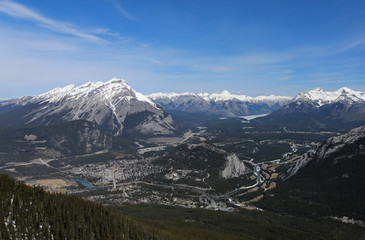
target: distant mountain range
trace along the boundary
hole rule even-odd
[[[128,85],[125,80],[115,78],[107,82],[90,82],[80,86],[71,85],[61,88],[57,88],[37,96],[29,96],[13,99],[0,100],[0,128],[15,127],[49,126],[76,120],[86,120],[95,124],[100,129],[112,135],[131,134],[154,135],[170,135],[176,132],[176,125],[168,112],[177,114],[177,112],[226,117],[236,117],[252,115],[268,114],[269,115],[252,121],[258,125],[286,127],[293,129],[326,130],[347,130],[365,123],[365,93],[344,88],[331,92],[318,88],[299,94],[294,98],[274,95],[254,97],[232,94],[227,91],[212,94],[204,93],[156,93],[146,96],[137,92]]]
[[[265,125],[283,126],[295,129],[303,129],[316,130],[320,129],[327,130],[347,130],[361,125],[365,123],[365,92],[356,91],[346,88],[341,88],[335,92],[325,91],[320,88],[316,88],[307,92],[298,94],[292,101],[278,109],[269,115],[255,121],[258,121]]]
[[[140,93],[131,88],[124,80],[115,78],[105,83],[101,82],[90,82],[81,86],[69,85],[63,88],[57,88],[43,94],[32,97],[23,97],[15,99],[5,100],[0,102],[0,127],[46,126],[76,120],[86,120],[95,123],[101,129],[113,135],[119,135],[123,133],[134,132],[142,134],[171,134],[174,130],[172,118],[162,108]]]
[[[232,94],[225,90],[220,93],[215,93],[211,94],[205,93],[156,93],[146,96],[155,102],[158,103],[168,111],[178,111],[192,113],[200,113],[219,116],[230,117],[261,114],[267,114],[288,103],[293,98],[289,97],[272,95],[268,96],[264,96],[252,97],[244,95],[240,95]]]

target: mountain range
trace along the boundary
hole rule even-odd
[[[111,135],[133,134],[152,135],[172,135],[178,130],[170,114],[182,113],[197,114],[226,117],[238,117],[250,115],[268,115],[257,119],[252,122],[260,125],[286,127],[294,129],[321,130],[347,130],[365,123],[365,93],[345,88],[332,92],[318,88],[299,94],[294,98],[274,95],[254,97],[232,94],[227,91],[212,94],[204,93],[156,93],[146,96],[137,92],[128,85],[125,80],[114,78],[107,82],[90,82],[80,86],[71,85],[61,88],[56,88],[48,92],[35,96],[28,96],[0,101],[0,128],[13,127],[51,126],[57,124],[77,120],[86,120],[95,124],[98,128]]]
[[[148,95],[147,97],[163,106],[168,111],[178,111],[192,113],[200,113],[218,116],[230,117],[263,114],[267,114],[288,103],[291,99],[291,97],[279,96],[272,95],[268,96],[264,96],[252,97],[244,95],[236,95],[225,90],[220,93],[215,93],[211,94],[205,93],[156,93]]]

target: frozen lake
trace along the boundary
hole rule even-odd
[[[244,119],[250,120],[261,117],[267,116],[269,114],[261,114],[257,115],[253,115],[241,116],[239,117],[246,118]]]

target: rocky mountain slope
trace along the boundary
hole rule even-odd
[[[365,156],[365,125],[360,127],[353,129],[347,133],[342,135],[333,137],[329,139],[318,147],[317,149],[311,150],[304,155],[302,157],[290,171],[290,176],[294,175],[308,164],[323,164],[334,165],[338,164],[340,165],[342,161],[349,161],[350,164],[350,158],[357,156]],[[345,171],[345,169],[337,167],[337,171]],[[350,177],[349,172],[342,173],[348,177]],[[345,167],[351,167],[351,163],[350,165]],[[364,160],[365,163],[365,157]]]
[[[114,135],[119,135],[126,132],[135,132],[145,134],[170,134],[174,131],[172,118],[164,110],[142,94],[137,92],[128,85],[125,80],[115,78],[105,83],[101,82],[90,82],[80,86],[70,85],[63,88],[57,88],[43,94],[32,97],[24,97],[2,101],[0,103],[0,127],[39,126],[43,125],[47,126],[69,121],[82,119],[95,123],[103,130]],[[125,127],[125,121],[129,121],[128,128]]]
[[[96,124],[82,120],[79,120],[53,126],[43,127],[22,128],[10,129],[0,129],[0,165],[4,165],[8,162],[13,162],[33,160],[37,158],[50,159],[74,155],[87,154],[112,148],[113,141],[112,137],[104,133],[97,128]]]
[[[224,92],[211,94],[205,93],[161,93],[155,93],[147,96],[152,100],[160,104],[168,111],[172,110],[193,113],[201,113],[219,116],[240,116],[261,114],[265,114],[269,113],[290,101],[291,97],[277,96],[272,95],[270,96],[264,96],[252,97],[244,95],[238,95],[232,94],[227,91],[222,91]]]
[[[361,125],[365,123],[365,93],[346,88],[342,88],[333,92],[325,91],[319,88],[318,88],[299,94],[288,104],[280,108],[267,116],[257,120],[256,121],[266,125],[272,125],[292,128],[293,129],[326,130],[342,130],[344,131]]]
[[[261,204],[266,208],[298,214],[305,215],[333,216],[337,217],[348,216],[356,219],[365,220],[365,209],[364,205],[365,199],[365,125],[354,129],[345,134],[330,138],[316,149],[312,150],[304,155],[289,172],[290,178],[281,183],[274,193],[275,197],[267,197]]]

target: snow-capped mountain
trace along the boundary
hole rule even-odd
[[[307,92],[303,93],[301,93],[294,98],[294,101],[310,101],[314,106],[321,107],[321,106],[334,103],[344,101],[348,102],[349,104],[359,102],[357,103],[365,102],[365,92],[355,91],[345,87],[343,87],[334,92],[326,91],[320,88],[316,88]]]
[[[96,123],[102,129],[115,135],[119,135],[123,132],[134,131],[144,134],[167,134],[172,133],[173,129],[171,116],[167,114],[164,110],[142,94],[137,92],[128,85],[125,80],[114,78],[107,82],[89,82],[80,86],[71,85],[61,88],[57,88],[43,94],[32,97],[23,97],[0,102],[0,126],[6,127],[15,126],[23,126],[52,125],[58,123],[81,119]]]
[[[289,102],[293,98],[289,97],[272,95],[268,96],[264,96],[252,97],[244,95],[239,95],[233,94],[225,90],[220,93],[215,93],[211,94],[205,93],[155,93],[147,96],[152,100],[162,105],[167,110],[173,110],[192,113],[201,113],[220,116],[240,116],[269,113]]]
[[[344,87],[332,92],[317,88],[304,93],[299,94],[288,104],[280,108],[269,115],[259,120],[266,124],[271,124],[299,128],[303,127],[311,129],[322,129],[343,130],[347,130],[354,127],[359,126],[365,123],[365,92],[355,91]]]

